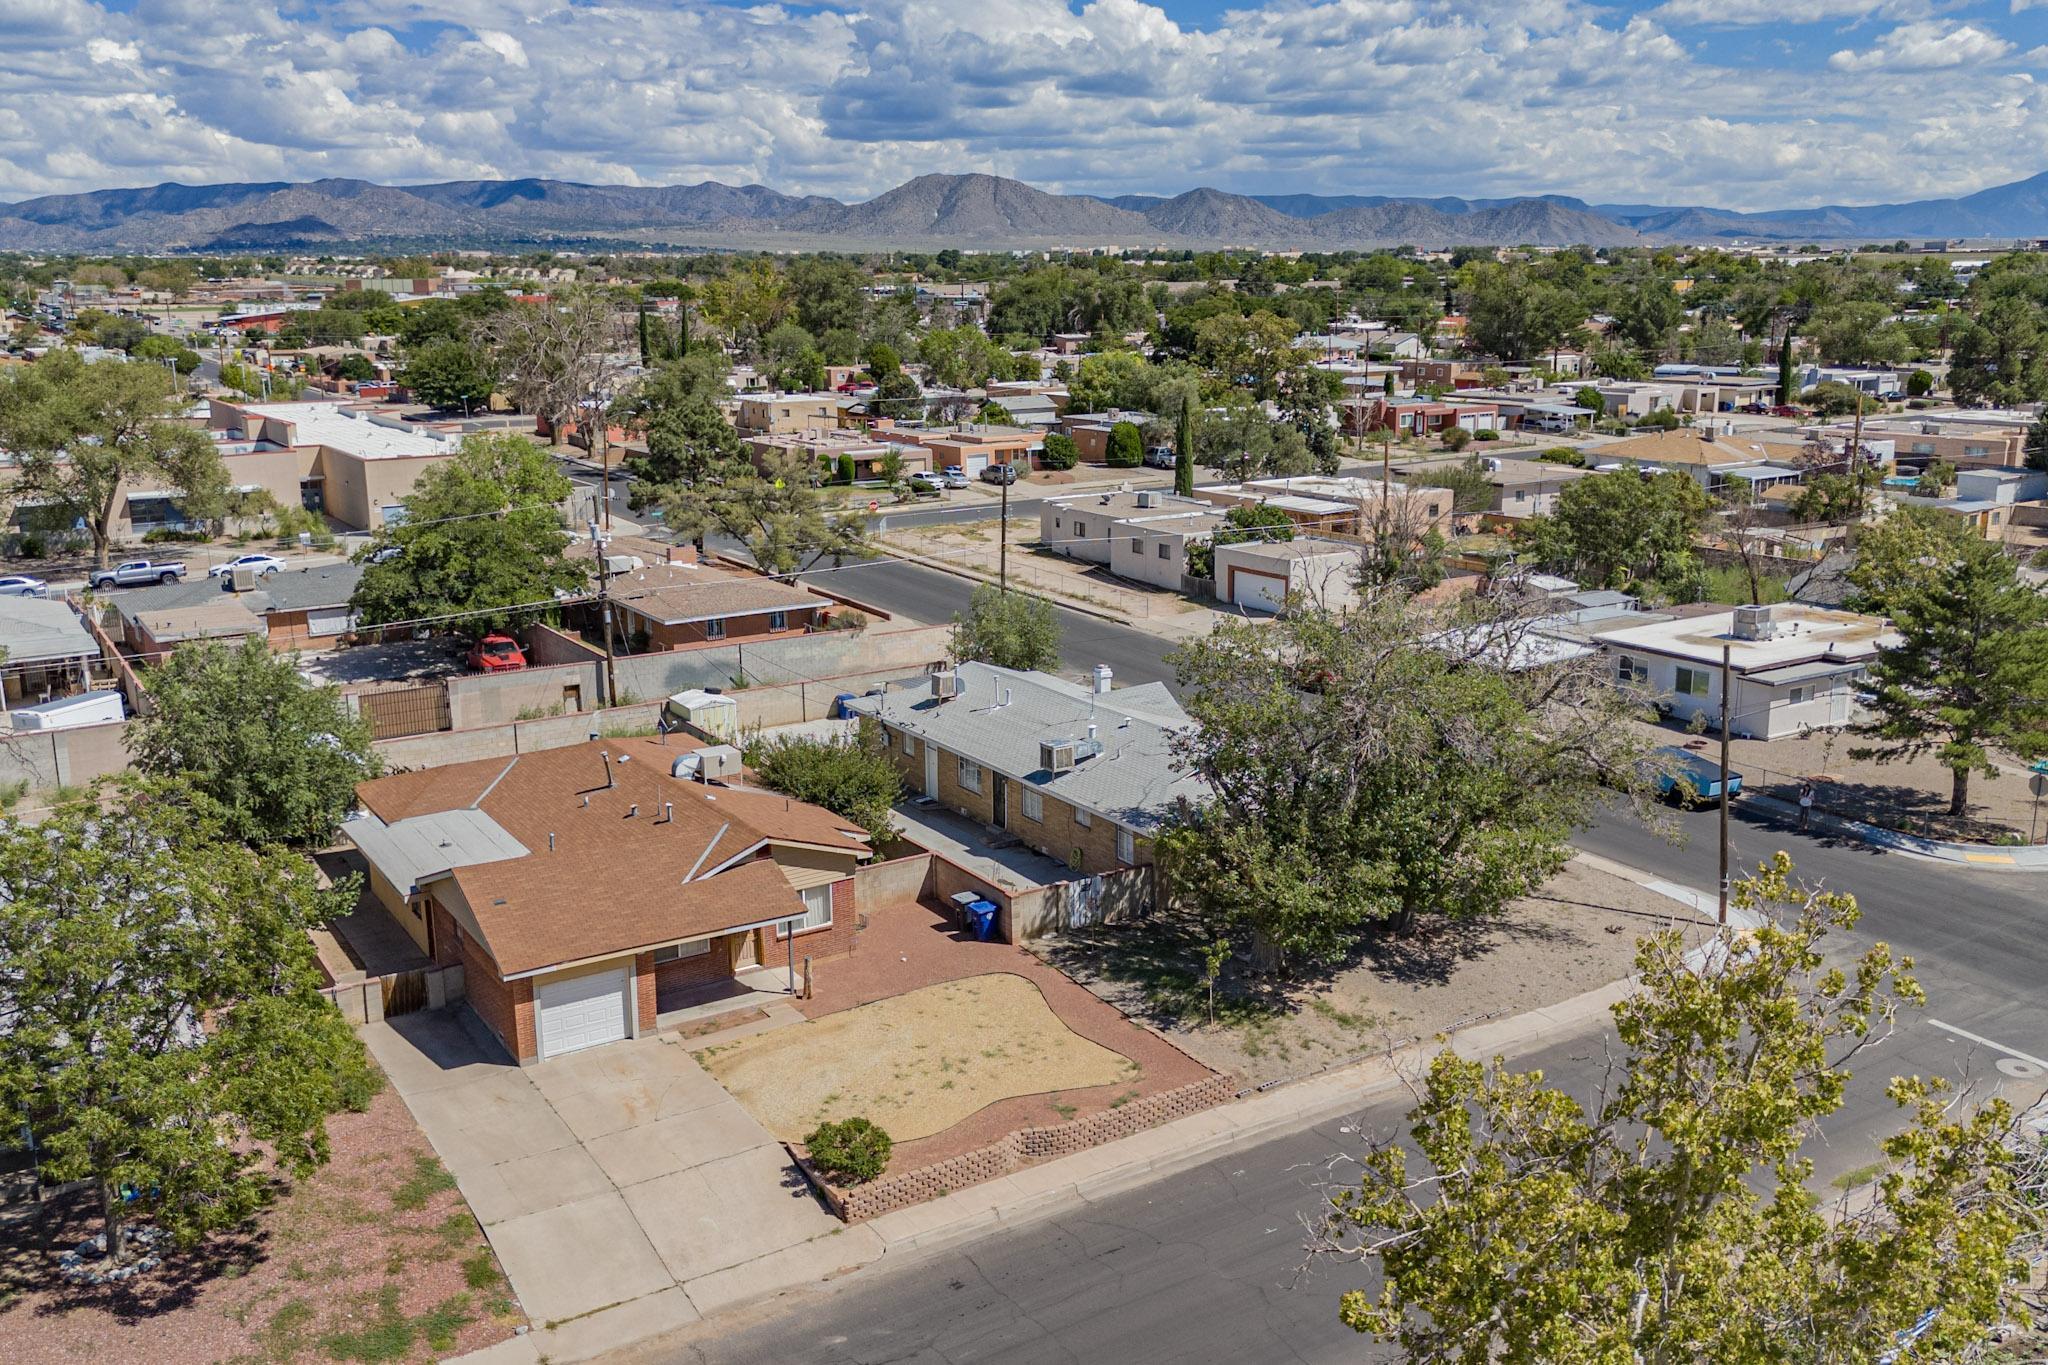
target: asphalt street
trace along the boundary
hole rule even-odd
[[[740,1321],[708,1323],[699,1340],[666,1343],[643,1359],[741,1365],[757,1362],[944,1362],[1361,1361],[1395,1357],[1345,1330],[1335,1317],[1338,1295],[1370,1283],[1361,1266],[1328,1262],[1305,1270],[1303,1218],[1313,1218],[1329,1183],[1344,1180],[1362,1133],[1396,1132],[1409,1101],[1399,1092],[1364,1102],[1355,1120],[1323,1124],[937,1256],[771,1305]],[[1790,827],[1739,807],[1732,822],[1733,866],[1739,871],[1781,848],[1791,853],[1801,876],[1856,893],[1865,918],[1834,946],[1844,958],[1881,939],[1912,958],[1929,1003],[1902,1015],[1892,1036],[1858,1060],[1844,1105],[1809,1146],[1819,1185],[1874,1161],[1879,1143],[1900,1121],[1883,1088],[1893,1074],[1942,1075],[1979,1096],[1998,1093],[2020,1107],[2040,1099],[2048,1070],[2048,951],[2041,925],[2048,908],[2048,877],[1936,863]],[[1674,815],[1675,843],[1617,811],[1579,835],[1580,847],[1709,894],[1717,879],[1717,815],[1712,809]],[[1131,629],[1068,613],[1070,667],[1109,661],[1124,684],[1167,678],[1164,643]],[[883,604],[928,617],[958,607],[968,584],[904,564],[876,564],[841,574]],[[1515,1059],[1586,1099],[1607,1072],[1611,1031],[1601,1024]]]

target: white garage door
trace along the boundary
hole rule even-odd
[[[1244,571],[1240,569],[1234,573],[1233,594],[1234,603],[1251,609],[1278,612],[1285,608],[1286,582],[1279,578]]]
[[[535,996],[540,1057],[547,1058],[622,1039],[627,1036],[626,994],[627,972],[622,968],[541,982]]]
[[[981,472],[987,468],[989,461],[989,456],[985,454],[976,455],[970,454],[965,456],[964,471],[969,477],[978,477]]]

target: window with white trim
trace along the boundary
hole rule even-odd
[[[964,790],[978,794],[982,791],[982,770],[980,766],[962,757],[958,764],[958,783]]]
[[[798,894],[805,907],[805,914],[800,918],[780,922],[777,926],[777,937],[788,937],[793,932],[799,934],[831,926],[832,921],[831,888],[829,884],[800,889]]]
[[[917,752],[917,739],[907,731],[902,734],[903,751],[906,756],[915,756]]]
[[[1075,807],[1073,811],[1073,820],[1077,826],[1085,828],[1090,827],[1092,823],[1092,817],[1088,811]]]
[[[1133,833],[1129,830],[1119,827],[1116,836],[1116,852],[1118,860],[1125,864],[1135,864],[1135,842]]]
[[[1618,683],[1625,684],[1646,680],[1647,675],[1642,665],[1631,656],[1623,654],[1617,657],[1616,666],[1616,675]]]
[[[786,611],[774,611],[769,614],[769,629],[774,632],[780,632],[788,629],[788,619]]]
[[[1133,535],[1130,540],[1131,550],[1133,554],[1142,554],[1142,538]]]
[[[1168,542],[1162,541],[1157,544],[1157,557],[1162,560],[1170,559]]]
[[[653,951],[653,960],[657,965],[705,955],[710,951],[710,940],[701,939],[657,948]]]
[[[1025,789],[1022,794],[1022,814],[1025,819],[1035,822],[1043,822],[1043,803],[1042,794],[1035,790]]]
[[[726,634],[726,622],[721,618],[715,618],[703,622],[705,639],[723,639]]]
[[[1705,670],[1680,666],[1675,671],[1674,692],[1679,695],[1706,698],[1710,692],[1710,673]]]
[[[1810,684],[1791,687],[1788,692],[1788,703],[1797,705],[1811,700],[1813,695],[1813,689]]]

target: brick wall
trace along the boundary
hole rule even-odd
[[[835,1213],[847,1222],[862,1221],[1003,1176],[1026,1165],[1092,1148],[1228,1102],[1234,1093],[1228,1077],[1213,1075],[1183,1087],[1158,1093],[1069,1123],[1015,1131],[992,1145],[908,1171],[885,1173],[878,1181],[842,1189],[827,1182],[809,1163],[800,1145],[790,1145],[792,1156]]]
[[[636,955],[635,964],[635,992],[638,1029],[644,1033],[655,1030],[657,1018],[657,971],[652,951]]]
[[[857,924],[857,902],[854,878],[848,877],[831,884],[832,924],[827,927],[801,932],[795,939],[796,956],[800,959],[806,955],[818,960],[851,952]],[[769,947],[765,966],[784,965],[787,961],[785,941],[778,932]]]
[[[800,637],[807,633],[816,609],[808,607],[790,609],[784,613],[786,626],[780,631],[772,629],[771,613],[763,612],[723,618],[725,633],[714,640],[708,635],[706,622],[667,624],[656,621],[628,607],[621,607],[621,614],[628,633],[645,631],[654,647],[660,649],[691,648],[701,646]]]
[[[517,1061],[524,1063],[538,1058],[531,979],[504,982],[494,961],[444,913],[441,925],[436,927],[438,948],[443,927],[456,947],[456,957],[463,964],[466,995],[477,1015]]]
[[[729,935],[713,939],[706,953],[659,964],[656,968],[656,999],[678,991],[729,978],[732,974],[736,946],[744,935]]]

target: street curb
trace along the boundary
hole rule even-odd
[[[1988,870],[2048,872],[2048,845],[1995,845],[1933,840],[1826,813],[1816,813],[1810,821],[1813,827],[1892,851],[1901,852],[1931,860],[1967,865]],[[1760,795],[1743,795],[1742,804],[1788,820],[1797,820],[1797,807],[1778,798]]]

